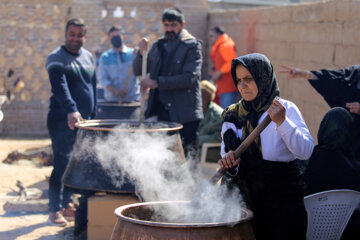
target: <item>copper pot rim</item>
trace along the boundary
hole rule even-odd
[[[145,202],[126,205],[119,207],[115,209],[114,214],[119,218],[124,221],[141,225],[153,226],[153,227],[176,228],[203,228],[214,227],[233,226],[241,223],[246,222],[253,218],[253,214],[251,210],[245,208],[241,208],[242,212],[245,215],[236,221],[223,222],[203,223],[177,223],[161,222],[142,220],[135,219],[124,215],[123,212],[131,208],[143,207],[144,206],[159,204],[177,204],[190,203],[190,201],[157,201],[155,202]]]
[[[168,127],[150,128],[124,128],[102,127],[105,126],[111,126],[125,124],[129,124],[140,125],[139,121],[124,119],[95,119],[93,120],[87,120],[81,123],[76,123],[75,125],[77,128],[92,131],[99,131],[120,132],[124,132],[128,133],[133,132],[169,132],[178,131],[183,128],[183,125],[179,123],[162,121],[145,121],[144,124],[146,125],[157,124],[161,124],[168,125]]]

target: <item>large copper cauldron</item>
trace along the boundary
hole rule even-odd
[[[165,202],[149,202],[126,205],[118,208],[114,211],[118,218],[117,222],[114,228],[111,240],[136,240],[140,239],[145,240],[170,240],[168,239],[177,240],[253,240],[255,239],[250,220],[253,216],[252,212],[248,209],[242,208],[241,219],[235,220],[231,222],[197,223],[173,223],[169,222],[153,221],[152,218],[154,214],[154,207],[166,207],[170,204],[183,205],[184,209],[191,203],[187,201],[169,201]]]
[[[144,122],[140,129],[140,122],[136,121],[107,119],[109,120],[89,120],[78,125],[78,133],[76,143],[74,147],[73,154],[71,154],[69,162],[62,178],[64,185],[77,189],[93,191],[101,191],[119,193],[133,193],[135,190],[135,186],[124,173],[122,169],[110,169],[117,173],[114,180],[114,175],[109,173],[109,169],[105,169],[99,161],[91,148],[84,151],[80,147],[82,143],[90,142],[95,139],[105,139],[109,133],[118,132],[125,137],[136,131],[142,131],[150,133],[163,133],[169,135],[176,135],[177,140],[171,150],[179,155],[183,159],[185,159],[184,153],[181,142],[179,131],[182,127],[182,124],[167,122]],[[114,166],[114,168],[118,168],[120,167]],[[120,180],[122,184],[119,186]]]
[[[140,118],[140,103],[138,102],[126,103],[110,102],[98,100],[97,105],[97,119],[125,119],[136,120]]]

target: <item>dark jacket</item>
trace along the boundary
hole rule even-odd
[[[360,65],[354,65],[349,67],[341,69],[336,70],[326,69],[322,69],[318,71],[310,71],[316,76],[316,80],[309,80],[309,83],[314,87],[317,92],[321,95],[331,108],[336,107],[342,107],[348,110],[346,107],[346,103],[353,102],[360,102]],[[352,130],[355,134],[355,142],[356,156],[359,161],[360,159],[360,114],[351,113],[355,121],[354,129]]]
[[[355,158],[354,137],[354,121],[351,114],[345,109],[340,107],[335,107],[328,111],[321,122],[318,133],[318,144],[315,148],[309,161],[305,174],[305,179],[307,186],[306,195],[323,191],[335,189],[351,189],[356,191],[360,191],[360,161]]]
[[[351,189],[356,191],[360,191],[360,161],[355,156],[354,149],[356,151],[354,137],[354,121],[350,113],[345,108],[335,107],[327,112],[320,125],[318,133],[318,144],[315,148],[309,161],[304,177],[307,186],[306,195],[328,190],[339,189]],[[360,239],[360,211],[356,210],[353,214],[342,236],[341,240],[354,239]]]
[[[163,45],[166,40],[162,37],[154,42],[148,54],[147,65],[147,70],[150,74],[150,78],[158,82],[158,88],[150,90],[147,109],[145,114],[146,118],[156,114],[156,109],[159,102],[154,98],[161,96],[160,100],[169,111],[170,121],[184,123],[195,121],[203,118],[200,85],[201,75],[202,55],[201,51],[202,45],[200,41],[195,38],[184,29],[180,34],[178,43],[174,51],[169,53],[168,57],[170,60],[165,63],[162,58],[164,49]],[[135,75],[141,75],[142,63],[142,56],[138,53],[133,62],[133,67]],[[161,76],[160,72],[163,64],[167,64],[167,75]],[[161,95],[156,95],[156,91],[161,92]]]

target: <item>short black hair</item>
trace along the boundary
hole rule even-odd
[[[162,16],[162,21],[164,22],[166,20],[170,22],[176,21],[180,23],[181,25],[184,21],[185,23],[185,18],[183,13],[177,8],[175,7],[171,7],[173,8],[168,8],[163,11]]]
[[[125,32],[121,27],[117,26],[111,26],[110,29],[109,29],[107,34],[110,35],[111,33],[111,32],[115,31],[119,31],[122,35],[126,33]]]
[[[65,32],[67,32],[69,27],[72,25],[74,26],[83,27],[85,28],[85,34],[87,31],[87,26],[85,24],[84,20],[80,18],[75,18],[68,20],[68,21],[66,25]]]
[[[218,26],[214,26],[216,27],[211,28],[211,32],[212,31],[220,35],[224,34],[225,32],[223,28],[224,27]]]

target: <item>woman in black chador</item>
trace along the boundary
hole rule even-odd
[[[351,189],[356,191],[360,191],[360,161],[355,159],[353,133],[353,128],[354,122],[350,113],[343,108],[337,107],[328,111],[321,122],[318,134],[318,144],[314,150],[305,173],[305,181],[307,185],[306,195],[328,190],[339,189]],[[342,237],[342,240],[349,239],[360,239],[360,211],[355,211]]]
[[[339,69],[340,70],[323,69],[316,71],[311,71],[304,69],[294,68],[286,66],[281,66],[284,70],[280,73],[286,73],[291,78],[303,78],[308,80],[311,85],[315,88],[318,93],[322,95],[325,100],[331,108],[336,107],[342,107],[347,109],[351,114],[354,119],[355,123],[353,130],[355,134],[355,139],[354,137],[357,160],[360,160],[360,65],[355,65],[347,68]]]

